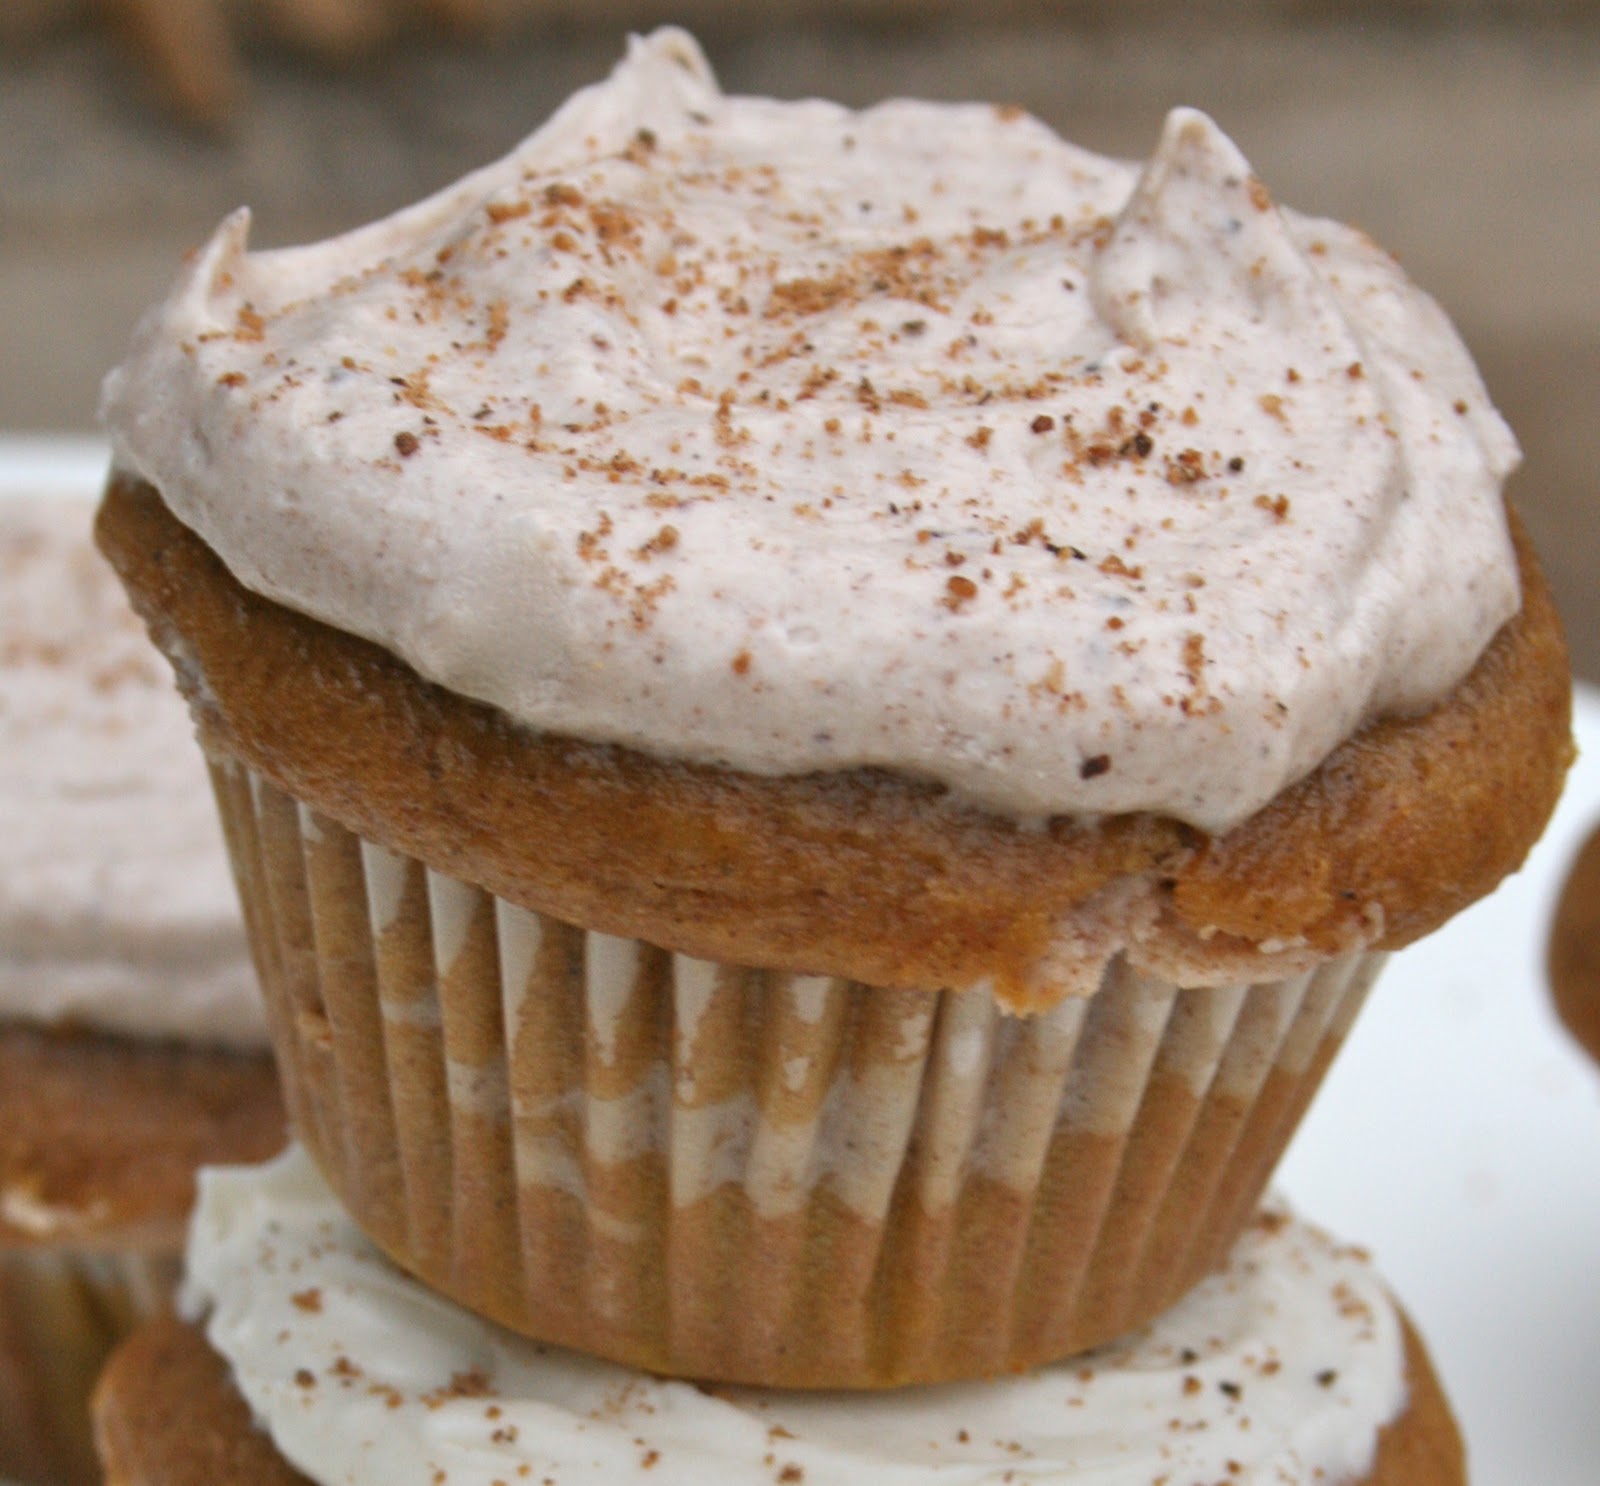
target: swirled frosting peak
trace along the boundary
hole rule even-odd
[[[553,1486],[1028,1486],[1172,1486],[1225,1481],[1241,1486],[1341,1486],[1370,1472],[1381,1428],[1399,1416],[1407,1401],[1401,1324],[1366,1256],[1276,1211],[1257,1219],[1227,1266],[1157,1322],[1112,1346],[1036,1372],[969,1384],[845,1395],[714,1387],[658,1378],[511,1335],[442,1299],[393,1267],[361,1234],[298,1148],[269,1166],[205,1172],[191,1238],[187,1300],[277,1449],[319,1486],[482,1486],[527,1480]]]
[[[399,215],[315,247],[249,254],[245,214],[229,219],[143,326],[104,397],[119,462],[151,480],[249,588],[390,648],[427,677],[542,729],[768,775],[875,764],[942,781],[964,798],[1016,817],[1157,810],[1217,831],[1243,820],[1375,716],[1425,709],[1458,682],[1519,601],[1499,490],[1517,452],[1447,319],[1357,231],[1278,208],[1232,143],[1201,113],[1176,110],[1144,168],[1084,153],[1017,110],[895,101],[865,111],[722,95],[691,39],[670,28],[636,41],[610,79],[577,95],[511,155]]]

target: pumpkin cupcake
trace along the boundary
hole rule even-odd
[[[1081,152],[1015,110],[894,102],[867,111],[723,96],[689,38],[662,30],[504,160],[395,217],[315,247],[249,254],[246,216],[231,217],[142,326],[104,396],[116,459],[98,532],[189,698],[214,772],[297,1131],[360,1225],[407,1270],[514,1331],[654,1371],[768,1386],[868,1387],[1000,1373],[1084,1350],[1147,1321],[1224,1262],[1383,958],[1494,887],[1543,829],[1570,756],[1568,665],[1544,581],[1500,489],[1517,451],[1445,317],[1360,233],[1280,209],[1215,124],[1179,109],[1142,168]]]
[[[1557,1010],[1571,1035],[1593,1057],[1600,1060],[1600,828],[1592,829],[1568,868],[1550,933],[1547,968]]]
[[[1168,1314],[1107,1347],[1061,1364],[993,1381],[850,1395],[718,1387],[659,1378],[520,1338],[461,1310],[395,1269],[353,1224],[304,1153],[296,1151],[267,1167],[207,1172],[191,1242],[185,1299],[196,1323],[168,1322],[145,1329],[114,1358],[97,1397],[97,1426],[110,1486],[488,1486],[495,1481],[552,1481],[564,1486],[768,1486],[775,1481],[823,1486],[1070,1481],[1092,1486],[1145,1486],[1157,1480],[1269,1482],[1283,1486],[1466,1486],[1459,1435],[1422,1346],[1364,1254],[1271,1207],[1248,1224],[1228,1262]]]
[[[88,1429],[87,1397],[104,1356],[138,1322],[165,1309],[175,1278],[199,1165],[262,1158],[282,1145],[282,1120],[261,1010],[204,771],[194,757],[190,723],[112,574],[91,545],[92,504],[88,499],[0,498],[0,874],[0,1475],[27,1482],[98,1481]]]

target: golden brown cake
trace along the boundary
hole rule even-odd
[[[1549,818],[1570,761],[1570,682],[1561,624],[1531,546],[1515,524],[1524,605],[1444,704],[1418,717],[1374,723],[1240,829],[1212,838],[1169,818],[1123,815],[1089,825],[1059,818],[1042,834],[953,802],[941,790],[878,771],[768,778],[654,759],[636,751],[531,733],[419,677],[380,648],[250,594],[146,486],[123,478],[108,489],[99,538],[160,644],[193,647],[195,672],[216,695],[189,693],[208,751],[238,761],[349,828],[552,916],[725,961],[803,965],[816,972],[904,989],[993,977],[1005,1002],[1026,1010],[1043,993],[1026,978],[1059,923],[1114,881],[1151,874],[1161,883],[1161,955],[1269,971],[1260,943],[1298,939],[1329,956],[1359,941],[1372,903],[1383,908],[1375,948],[1395,950],[1430,932],[1517,868]]]
[[[1500,490],[1516,451],[1444,317],[1360,234],[1279,210],[1215,124],[1178,109],[1143,171],[1084,154],[1011,111],[897,103],[866,112],[723,98],[688,38],[661,31],[500,165],[351,237],[283,254],[247,254],[245,217],[230,218],[143,327],[105,396],[118,456],[99,536],[188,695],[214,772],[297,1131],[360,1223],[404,1268],[513,1330],[655,1371],[777,1386],[878,1386],[999,1373],[1098,1345],[1170,1306],[1227,1254],[1387,952],[1431,930],[1515,869],[1546,821],[1571,755],[1566,652],[1538,566]]]

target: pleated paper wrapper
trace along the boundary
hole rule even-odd
[[[114,1347],[143,1321],[168,1310],[181,1267],[180,1255],[87,1250],[43,1246],[0,1250],[0,1477],[19,1486],[92,1486],[101,1479],[91,1436],[89,1400],[101,1368]]]
[[[450,1298],[523,1334],[669,1375],[771,1386],[861,1388],[986,1376],[1085,1351],[1155,1316],[1223,1262],[1383,960],[1357,953],[1274,983],[1183,989],[1114,962],[1098,992],[1030,1018],[1006,1014],[986,992],[900,990],[708,962],[546,918],[357,837],[239,764],[223,760],[212,770],[262,980],[292,1123],[357,1222],[401,1265]]]

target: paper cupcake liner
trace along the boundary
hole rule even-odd
[[[355,1219],[395,1260],[453,1299],[522,1333],[668,1374],[779,1386],[866,1387],[982,1376],[1086,1350],[1154,1316],[1224,1260],[1383,959],[1355,954],[1276,983],[1187,990],[1114,963],[1098,993],[1029,1019],[1007,1015],[985,993],[897,990],[701,961],[543,917],[358,838],[242,767],[224,761],[213,772],[263,982],[292,1121]]]
[[[117,1254],[42,1247],[0,1251],[0,1477],[23,1486],[90,1486],[101,1479],[90,1432],[89,1399],[102,1366],[114,1347],[144,1321],[166,1310],[180,1271],[179,1255]]]

